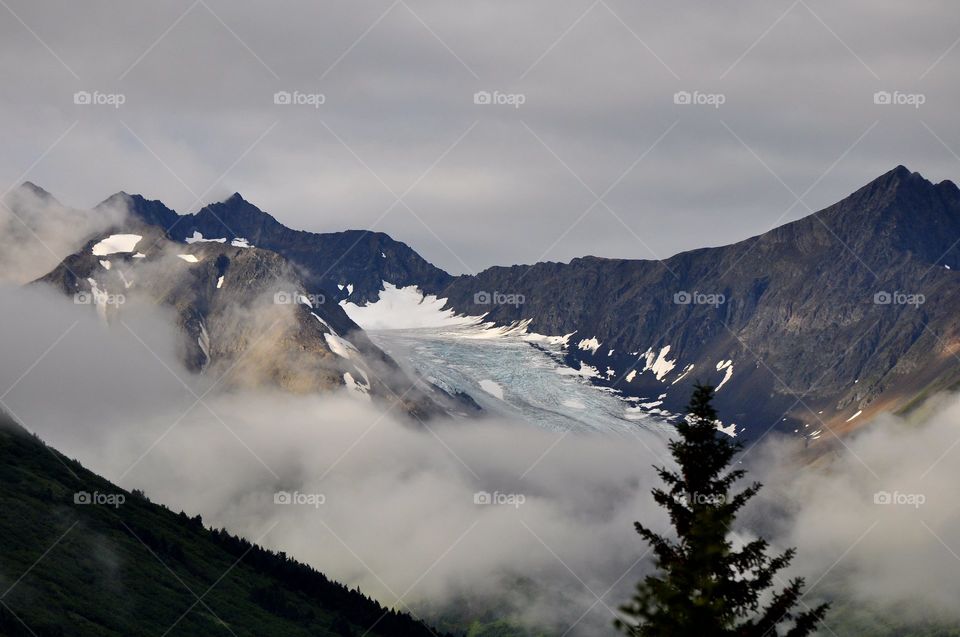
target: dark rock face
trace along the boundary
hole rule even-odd
[[[491,268],[474,277],[458,277],[444,294],[456,310],[473,314],[485,312],[500,324],[531,318],[530,330],[555,335],[572,333],[567,360],[576,367],[583,361],[600,370],[600,383],[652,400],[665,393],[663,408],[681,412],[695,379],[718,385],[727,374],[720,362],[732,360],[733,374],[719,391],[717,405],[725,420],[746,427],[747,438],[773,427],[810,433],[824,424],[842,428],[859,409],[900,407],[923,390],[949,385],[957,379],[960,366],[950,353],[957,344],[960,274],[960,192],[951,181],[935,185],[900,166],[825,210],[734,245],[685,252],[661,262],[581,258],[569,262]],[[649,350],[655,358],[669,344],[665,358],[676,364],[658,380],[642,355]],[[524,296],[523,304],[497,303],[495,294]],[[601,343],[595,352],[578,348],[579,341],[595,337]],[[494,304],[476,303],[479,292],[493,298]],[[694,368],[677,380],[691,363]]]
[[[133,216],[144,223],[161,227],[174,239],[184,241],[198,232],[205,238],[247,239],[252,245],[279,253],[299,268],[305,281],[311,288],[324,289],[336,300],[346,298],[347,293],[338,286],[352,285],[351,302],[362,303],[377,299],[384,279],[400,286],[419,285],[432,289],[446,285],[453,277],[426,261],[405,244],[394,240],[384,233],[359,230],[320,234],[290,229],[237,194],[222,202],[208,205],[195,214],[179,215],[157,201],[149,201],[140,196],[118,193],[100,205],[106,205],[120,198],[126,202]]]
[[[277,387],[296,393],[320,392],[347,386],[384,402],[399,402],[401,410],[422,419],[463,409],[455,399],[430,384],[407,377],[392,359],[375,346],[334,300],[312,291],[285,258],[271,251],[214,242],[187,244],[171,241],[159,226],[140,224],[123,232],[142,235],[134,251],[97,256],[91,251],[103,236],[93,240],[40,280],[69,295],[80,295],[81,302],[95,306],[107,321],[122,315],[122,304],[112,299],[155,303],[171,308],[183,336],[181,357],[190,371],[208,374],[226,387]]]

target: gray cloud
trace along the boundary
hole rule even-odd
[[[188,374],[178,362],[176,337],[166,317],[130,301],[122,306],[123,324],[105,325],[89,306],[76,306],[42,288],[0,290],[6,312],[0,320],[0,344],[8,355],[0,375],[4,403],[22,423],[51,444],[126,488],[143,488],[151,498],[287,552],[391,605],[401,600],[419,613],[448,613],[463,595],[497,611],[497,616],[566,627],[594,604],[595,598],[617,583],[617,592],[603,601],[614,609],[640,571],[631,565],[644,551],[631,529],[636,516],[662,524],[663,517],[641,487],[651,482],[653,456],[646,445],[663,450],[655,435],[644,441],[550,433],[519,423],[491,421],[432,423],[430,431],[401,420],[343,392],[311,397],[258,391],[215,391],[198,406],[180,380],[200,395],[216,378]],[[613,620],[609,610],[598,604],[573,634],[594,634]],[[276,504],[274,496],[279,490],[324,496],[322,506]],[[483,491],[523,497],[522,504],[477,504],[474,494]],[[504,595],[504,582],[524,581],[530,596]]]
[[[0,199],[0,283],[24,284],[48,273],[66,257],[76,251],[91,237],[122,221],[128,211],[111,206],[95,211],[70,208],[32,188],[18,188]]]
[[[104,325],[90,306],[78,306],[42,288],[1,289],[0,341],[6,361],[0,373],[3,401],[26,426],[59,449],[127,488],[144,488],[152,498],[285,551],[389,604],[400,598],[418,613],[443,614],[465,597],[491,605],[502,616],[567,628],[602,595],[605,605],[615,609],[650,565],[631,524],[636,518],[663,530],[667,522],[648,494],[656,479],[650,466],[664,453],[654,435],[641,441],[615,436],[558,435],[519,423],[489,420],[430,424],[432,431],[413,426],[345,394],[299,397],[264,391],[216,390],[199,406],[181,380],[198,395],[217,380],[207,375],[188,375],[178,361],[178,340],[167,316],[131,298],[121,309],[126,327]],[[805,576],[813,588],[806,603],[831,595],[875,614],[895,612],[900,621],[956,617],[958,535],[955,488],[960,476],[951,457],[960,405],[955,397],[945,397],[912,423],[886,416],[810,468],[794,442],[770,439],[748,454],[750,477],[767,485],[734,528],[739,538],[762,534],[777,547],[796,546],[801,550],[790,574]],[[613,617],[603,604],[596,604],[571,634],[602,634]],[[321,506],[275,504],[279,490],[324,496]],[[521,506],[474,504],[475,492],[523,495]],[[918,495],[924,499],[918,507],[896,501]],[[530,596],[501,596],[507,585]],[[876,503],[877,494],[889,493],[893,504]]]
[[[817,183],[804,201],[815,209],[831,203],[901,162],[935,180],[956,177],[959,142],[951,127],[960,52],[949,50],[960,32],[960,19],[946,0],[913,7],[895,3],[795,4],[753,2],[738,5],[604,2],[480,3],[465,11],[440,2],[348,3],[283,2],[270,8],[213,1],[196,5],[157,41],[192,4],[132,7],[110,0],[87,5],[11,2],[10,6],[71,69],[66,68],[15,19],[3,20],[0,74],[6,93],[0,116],[8,125],[0,174],[12,184],[76,120],[77,124],[31,172],[29,177],[82,208],[119,189],[141,192],[185,212],[237,190],[291,226],[320,231],[369,226],[389,232],[455,273],[502,263],[561,260],[584,254],[645,258],[740,239],[806,213],[772,172],[798,194]],[[127,102],[120,108],[73,105],[76,90],[122,92]],[[678,90],[724,93],[727,102],[719,109],[673,104]],[[520,108],[474,105],[477,90],[524,93],[527,102]],[[322,108],[273,105],[274,91],[323,92]],[[922,108],[874,105],[875,90],[924,93]],[[599,204],[574,226],[595,198],[606,189],[676,121],[676,127],[604,198],[616,215]],[[476,125],[420,182],[416,181],[476,121]],[[877,121],[876,126],[818,183],[818,179]],[[399,206],[380,180],[398,195],[416,184]],[[744,148],[724,123],[760,157]]]
[[[780,511],[779,542],[801,547],[802,569],[820,583],[816,593],[829,593],[903,622],[929,621],[937,617],[953,623],[959,620],[955,601],[960,591],[957,575],[960,528],[956,492],[960,471],[954,458],[960,403],[955,395],[935,397],[924,415],[907,420],[885,414],[869,427],[848,439],[837,453],[820,459],[816,467],[802,467],[789,460],[797,458],[797,445],[781,441],[761,447],[757,469],[767,483],[757,512]],[[769,517],[758,516],[757,524],[770,527]]]

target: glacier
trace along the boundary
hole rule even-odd
[[[468,393],[491,417],[520,419],[547,430],[563,432],[600,432],[639,436],[652,435],[665,440],[673,430],[673,425],[655,414],[645,413],[613,391],[591,384],[584,373],[572,369],[562,362],[562,348],[570,337],[547,337],[527,332],[524,324],[506,328],[483,322],[483,317],[460,316],[445,308],[446,300],[423,294],[414,285],[402,289],[385,281],[379,301],[363,305],[342,300],[341,305],[348,315],[367,332],[371,340],[410,372],[448,391]]]

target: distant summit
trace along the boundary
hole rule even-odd
[[[182,241],[200,236],[207,239],[245,239],[249,244],[281,254],[302,270],[310,288],[333,290],[333,294],[342,294],[340,288],[351,284],[351,300],[362,303],[377,298],[385,280],[400,286],[419,285],[429,291],[441,289],[453,279],[449,274],[429,263],[408,246],[383,233],[364,230],[351,230],[329,233],[311,233],[288,228],[264,211],[235,193],[223,201],[206,205],[195,213],[180,215],[160,202],[121,192],[111,196],[97,207],[125,204],[134,220],[148,225],[161,227],[173,240]]]
[[[24,181],[18,188],[26,192],[28,192],[41,199],[55,199],[52,194],[30,181]]]

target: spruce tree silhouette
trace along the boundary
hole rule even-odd
[[[768,543],[761,537],[735,551],[727,536],[737,513],[762,487],[756,482],[733,495],[730,488],[746,474],[743,470],[726,470],[740,446],[716,430],[717,414],[712,405],[713,387],[697,384],[688,407],[688,417],[676,427],[679,437],[668,445],[679,470],[656,467],[665,487],[651,490],[655,501],[668,512],[677,540],[659,535],[637,521],[635,528],[652,548],[658,572],[641,580],[630,603],[620,609],[630,618],[630,622],[616,621],[616,626],[627,635],[641,637],[802,637],[810,634],[828,611],[828,604],[795,612],[795,607],[801,603],[804,579],[796,578],[771,595],[765,607],[760,607],[761,595],[773,586],[776,573],[787,566],[796,553],[793,548],[773,557],[767,555]]]

